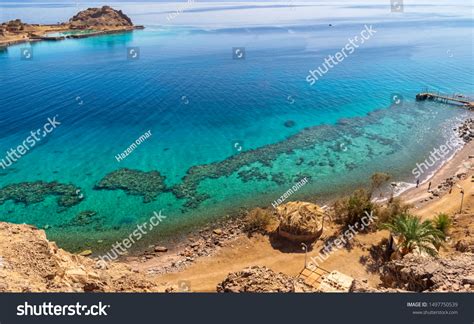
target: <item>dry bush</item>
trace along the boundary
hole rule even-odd
[[[266,233],[269,226],[274,222],[275,218],[271,212],[265,209],[259,208],[255,208],[249,212],[244,221],[244,231],[248,233],[253,233],[257,232],[262,233]]]

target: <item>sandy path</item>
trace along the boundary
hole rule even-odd
[[[241,237],[232,244],[221,249],[216,255],[200,259],[182,272],[167,274],[159,277],[157,281],[165,286],[178,285],[178,281],[189,281],[192,291],[204,291],[215,292],[217,284],[223,281],[228,273],[241,270],[246,267],[255,265],[266,266],[277,272],[282,272],[288,275],[295,276],[304,268],[305,257],[303,251],[283,252],[273,247],[268,236],[257,235],[251,238]],[[369,252],[360,247],[355,247],[349,251],[345,249],[339,250],[330,256],[321,266],[329,271],[336,270],[357,278],[367,278],[371,284],[375,285],[379,283],[378,275],[367,272],[365,266],[360,263],[361,256],[367,256]],[[376,244],[383,238],[388,237],[388,232],[382,231],[377,233],[359,234],[357,240],[364,244]],[[323,245],[323,241],[318,241],[308,255],[308,262],[310,256],[316,256]]]

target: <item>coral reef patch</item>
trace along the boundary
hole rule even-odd
[[[94,188],[96,190],[124,190],[127,194],[132,195],[143,196],[143,202],[148,203],[154,201],[159,194],[166,190],[166,187],[164,182],[165,178],[157,171],[144,172],[144,171],[121,168],[106,175]]]
[[[94,226],[94,229],[99,230],[103,229],[102,228],[103,222],[104,221],[103,217],[98,216],[97,211],[87,210],[86,211],[82,211],[75,216],[70,222],[59,227],[68,227],[70,226],[75,227]]]
[[[197,207],[199,203],[206,199],[205,196],[198,193],[198,187],[201,181],[208,179],[217,179],[222,177],[229,176],[243,167],[256,163],[260,163],[264,166],[271,167],[274,160],[278,158],[281,154],[293,154],[295,150],[306,150],[311,149],[322,140],[327,141],[335,140],[340,137],[340,129],[326,125],[320,125],[307,128],[283,141],[263,146],[259,148],[246,151],[240,153],[232,156],[222,161],[217,162],[204,165],[199,165],[191,167],[183,178],[181,183],[176,185],[171,189],[177,198],[182,198],[192,200],[193,204],[187,204],[187,206]],[[353,128],[346,131],[353,133]]]
[[[59,196],[57,200],[58,206],[68,208],[80,203],[84,196],[80,192],[80,188],[70,184],[64,184],[56,182],[49,182],[37,181],[35,182],[25,182],[14,184],[10,184],[0,189],[0,205],[9,200],[27,205],[37,203],[44,201],[45,197],[51,195]]]
[[[256,180],[258,181],[263,180],[267,180],[268,179],[268,175],[266,173],[262,172],[256,167],[252,167],[252,168],[238,172],[238,176],[243,182],[247,182],[252,180]]]

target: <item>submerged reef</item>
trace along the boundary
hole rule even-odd
[[[84,226],[92,224],[94,221],[94,219],[97,214],[97,212],[93,211],[82,211],[73,218],[69,224],[69,225],[74,226]]]
[[[322,141],[330,141],[341,137],[341,130],[335,127],[326,125],[319,125],[301,130],[300,132],[280,142],[263,146],[259,148],[241,152],[222,161],[204,165],[199,165],[191,167],[183,178],[181,183],[174,186],[171,190],[177,198],[183,198],[194,202],[186,205],[193,208],[197,207],[199,203],[206,199],[206,195],[198,194],[198,187],[201,181],[208,179],[217,179],[222,177],[229,176],[241,169],[242,167],[257,163],[268,167],[272,167],[272,162],[282,154],[293,154],[295,150],[305,150],[312,149],[314,146]],[[242,172],[238,174],[242,179],[259,177],[255,172]],[[349,126],[345,134],[354,133],[354,128],[349,129]],[[271,180],[282,183],[278,176]]]
[[[99,231],[103,230],[104,221],[104,217],[100,216],[96,211],[86,210],[79,213],[72,219],[68,222],[64,224],[59,226],[59,227],[63,228],[68,227],[82,227],[93,226],[94,230]]]
[[[364,128],[368,125],[379,125],[383,119],[387,117],[387,112],[393,109],[403,110],[415,120],[422,120],[427,117],[421,104],[414,107],[391,107],[377,110],[365,116],[341,119],[334,125],[320,125],[304,128],[297,133],[279,142],[263,146],[258,148],[240,152],[221,161],[203,165],[197,165],[190,168],[180,183],[170,188],[176,197],[188,200],[187,207],[196,208],[208,195],[199,193],[198,188],[201,182],[207,179],[216,179],[229,176],[236,172],[244,182],[253,179],[266,178],[257,170],[245,170],[241,168],[259,165],[270,168],[275,160],[284,154],[290,155],[298,151],[311,150],[318,145],[328,143],[327,151],[319,155],[319,160],[308,161],[308,165],[316,168],[323,167],[328,167],[332,168],[337,166],[330,152],[345,152],[352,144],[350,138],[362,137],[392,149],[385,154],[393,154],[395,149],[399,149],[400,145],[394,139],[377,134]],[[270,180],[280,185],[288,181],[297,181],[306,176],[309,180],[317,174],[301,173],[293,176],[289,175],[287,180],[282,174],[270,174]],[[346,170],[353,170],[358,166],[349,160],[345,165]],[[305,163],[304,158],[294,157],[295,164],[299,166]],[[400,117],[393,120],[393,126],[404,122]],[[370,146],[367,152],[369,157],[374,154],[374,150]],[[288,122],[286,126],[294,126],[293,123]],[[404,112],[398,115],[403,116]]]
[[[94,188],[97,190],[124,190],[127,194],[132,195],[143,196],[143,202],[148,203],[154,201],[159,194],[166,190],[166,187],[164,183],[165,177],[163,176],[157,171],[144,172],[144,171],[122,168],[106,175]]]
[[[243,170],[239,172],[238,171],[238,176],[243,182],[247,182],[253,180],[267,180],[269,175],[265,173],[260,171],[257,167],[253,167],[248,170]]]
[[[1,205],[8,200],[12,200],[16,203],[23,203],[27,205],[37,203],[44,201],[45,197],[49,195],[54,195],[59,196],[57,200],[58,206],[67,208],[75,205],[81,202],[83,196],[80,192],[80,188],[70,184],[64,184],[56,182],[49,182],[38,181],[34,182],[25,182],[14,184],[10,184],[0,189],[0,205]]]
[[[282,185],[286,183],[288,181],[284,173],[282,172],[277,172],[279,173],[275,173],[271,174],[271,181],[275,182],[278,185]]]

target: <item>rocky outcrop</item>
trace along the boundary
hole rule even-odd
[[[310,287],[305,285],[303,282],[282,273],[277,273],[266,267],[253,266],[244,269],[238,272],[230,273],[224,281],[217,286],[217,292],[228,292],[232,293],[251,292],[284,292],[307,291],[311,291]]]
[[[17,20],[13,20],[0,24],[0,39],[10,36],[20,35],[26,33],[30,28],[31,30],[30,26],[24,23],[19,19],[15,19]]]
[[[378,287],[376,288],[370,286],[367,279],[355,279],[352,284],[351,289],[350,287],[350,292],[355,293],[371,293],[390,292],[390,293],[397,292],[407,292],[406,290],[389,288]]]
[[[467,143],[474,139],[474,118],[469,118],[464,121],[463,124],[456,128],[454,128],[454,130],[461,139],[466,143]]]
[[[404,290],[420,292],[429,291],[448,291],[452,292],[461,291],[474,291],[474,255],[470,253],[452,255],[447,258],[419,257],[410,254],[406,256],[401,260],[390,261],[383,266],[380,278],[385,286],[389,288],[400,288]]]
[[[71,29],[92,29],[99,30],[115,28],[122,27],[134,27],[131,19],[120,10],[116,10],[108,6],[104,6],[101,8],[89,8],[86,10],[80,12],[70,19],[69,21]]]
[[[19,19],[15,19],[17,20],[12,20],[8,22],[2,24],[2,28],[0,28],[6,32],[10,32],[14,33],[15,32],[22,32],[28,25],[24,23]]]
[[[93,259],[69,253],[57,247],[55,243],[47,240],[44,231],[28,225],[19,225],[0,222],[0,292],[81,292],[94,291],[98,292],[137,291],[158,291],[157,285],[146,279],[145,275],[131,271],[129,267],[124,264],[118,262],[107,264],[105,268],[98,265]]]

